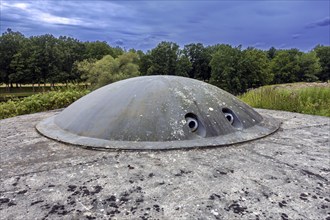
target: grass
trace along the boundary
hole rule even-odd
[[[251,90],[244,94],[238,97],[243,101],[255,108],[262,108],[266,109],[281,110],[300,113],[316,115],[326,116],[330,117],[330,86],[313,86],[309,87],[301,86],[282,86],[274,85],[272,86],[265,86],[257,89]]]

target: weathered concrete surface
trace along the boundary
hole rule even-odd
[[[330,167],[330,151],[329,144],[330,118],[275,111],[257,110],[263,114],[267,113],[283,121],[280,130],[268,137],[244,144],[217,148],[186,150],[130,152],[121,151],[115,152],[93,151],[52,141],[38,134],[33,128],[39,121],[57,113],[49,112],[21,116],[0,121],[0,176],[0,219],[7,219],[169,219],[330,219],[330,197],[329,193]]]

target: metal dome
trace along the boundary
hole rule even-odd
[[[212,85],[193,79],[175,76],[142,76],[121,81],[105,86],[79,99],[57,115],[41,121],[36,127],[40,133],[52,139],[67,143],[100,149],[128,149],[132,150],[139,149],[170,149],[219,146],[243,142],[263,137],[272,133],[279,128],[279,122],[268,116],[262,116],[234,96]]]

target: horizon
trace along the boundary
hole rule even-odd
[[[329,46],[330,35],[329,30],[330,22],[329,13],[330,2],[321,0],[315,1],[237,1],[233,2],[227,1],[162,1],[158,2],[148,1],[82,1],[78,2],[73,0],[67,1],[16,1],[1,0],[1,34],[9,28],[14,31],[18,31],[27,37],[46,34],[51,34],[56,37],[63,36],[71,37],[83,41],[105,41],[112,47],[118,46],[127,50],[132,48],[146,52],[157,46],[162,41],[176,42],[180,47],[192,43],[201,43],[205,46],[220,44],[229,44],[233,46],[252,47],[265,50],[274,47],[278,49],[285,49],[296,48],[302,51],[309,51],[319,44]]]

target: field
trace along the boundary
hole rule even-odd
[[[64,86],[50,89],[50,91],[38,93],[36,91],[35,94],[22,98],[16,95],[21,93],[12,93],[10,99],[6,101],[0,103],[0,119],[12,117],[19,115],[39,112],[66,107],[76,100],[90,92],[90,91],[84,88],[84,86],[73,86],[63,87]]]
[[[48,84],[40,86],[33,86],[30,84],[26,84],[28,85],[23,85],[20,87],[16,87],[10,88],[3,86],[5,85],[0,85],[0,102],[8,101],[9,100],[15,98],[22,98],[27,97],[32,95],[49,91],[59,90],[60,88],[64,89],[68,86],[73,86],[73,84],[67,84],[69,85],[63,84],[55,84],[55,86],[50,86],[52,85]],[[79,87],[83,87],[87,88],[85,84],[81,84],[77,86]]]
[[[6,101],[13,98],[21,98],[29,96],[35,94],[52,90],[52,87],[50,86],[42,87],[38,87],[32,88],[34,87],[29,87],[25,86],[25,87],[18,88],[14,87],[15,88],[10,88],[10,92],[7,88],[1,87],[0,88],[0,102],[2,101]]]
[[[243,101],[255,108],[260,108],[277,110],[281,110],[300,113],[316,115],[326,116],[330,117],[330,87],[329,83],[294,83],[290,84],[285,84],[265,86],[260,88],[251,90],[244,94],[238,97]]]

